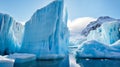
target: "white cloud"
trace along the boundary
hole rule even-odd
[[[72,21],[70,20],[68,20],[68,24],[67,24],[70,31],[70,35],[72,36],[76,35],[74,36],[80,35],[80,33],[91,21],[95,21],[97,19],[90,17],[81,17],[83,18],[78,18]]]

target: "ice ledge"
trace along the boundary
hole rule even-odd
[[[6,56],[0,56],[0,67],[13,67],[14,65],[14,59],[10,59],[5,57]]]
[[[23,63],[27,62],[34,61],[36,60],[36,56],[33,54],[21,53],[16,53],[14,54],[9,55],[6,57],[13,59],[15,59],[15,63]]]

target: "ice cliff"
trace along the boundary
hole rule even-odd
[[[67,55],[68,51],[67,48],[68,50],[67,46],[69,42],[69,32],[67,26],[67,11],[65,11],[64,6],[64,4],[62,0],[58,0],[57,2],[57,0],[44,7],[43,8],[36,11],[31,18],[25,25],[24,35],[22,44],[21,51],[19,52],[27,53],[31,53],[36,54],[38,58],[42,58],[46,57],[46,58],[50,57],[52,58],[56,57],[63,56]]]
[[[21,43],[22,35],[23,31],[22,33],[23,29],[22,30],[23,26],[19,23],[18,23],[10,16],[9,15],[0,13],[0,55],[3,55],[13,53],[19,50],[20,43]]]

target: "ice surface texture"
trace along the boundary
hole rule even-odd
[[[105,23],[104,23],[100,26],[102,27],[100,27],[95,30],[90,31],[90,32],[87,37],[88,40],[96,40],[102,43],[110,45],[108,44],[112,44],[116,41],[120,39],[120,21],[110,21]]]
[[[58,55],[62,56],[67,54],[68,52],[67,47],[69,40],[69,34],[67,26],[67,13],[68,12],[64,11],[64,5],[62,0],[60,1],[55,1],[51,3],[45,7],[36,11],[33,15],[31,19],[25,24],[24,36],[22,45],[21,52],[26,53],[31,53],[36,54],[38,58],[49,56],[50,56],[50,55],[54,57],[54,56]],[[54,55],[55,54],[57,55]]]

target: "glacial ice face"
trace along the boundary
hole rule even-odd
[[[10,35],[13,41],[14,41],[15,49],[16,51],[14,52],[18,52],[20,50],[22,42],[24,30],[24,25],[22,25],[22,24],[18,22],[14,22],[14,24],[13,22],[10,28],[9,34],[12,34]]]
[[[119,31],[120,27],[120,22],[118,21],[111,21],[109,22],[104,23],[100,26],[102,27],[100,27],[95,30],[90,31],[90,32],[87,37],[87,40],[96,40],[105,44],[109,44],[107,45],[112,44],[119,39],[120,39],[120,29]]]
[[[87,41],[85,42],[80,46],[78,51],[77,52],[77,56],[80,57],[104,57],[105,51],[107,50],[107,46],[101,43],[94,40],[90,41]]]
[[[19,37],[15,35],[17,34],[16,33],[15,30],[19,28],[14,26],[17,26],[14,24],[20,24],[16,22],[15,21],[12,17],[8,16],[10,15],[0,13],[0,55],[9,54],[15,52],[17,50],[18,44],[17,45],[18,41],[14,41],[19,39],[16,39]]]
[[[58,55],[63,55],[67,54],[68,51],[66,50],[68,49],[67,46],[69,42],[68,39],[69,41],[69,35],[67,25],[67,15],[66,11],[63,11],[63,2],[62,0],[60,1],[55,1],[43,8],[36,11],[32,17],[25,25],[24,36],[22,45],[21,50],[21,52],[30,53],[36,54],[38,58],[46,56],[50,56],[51,54],[51,56],[55,54]]]
[[[120,40],[119,40],[115,43],[111,45],[104,44],[94,40],[90,40],[92,41],[87,41],[82,44],[79,48],[80,49],[76,52],[76,56],[78,57],[87,58],[120,58],[120,49],[118,49],[120,44],[119,45]]]

